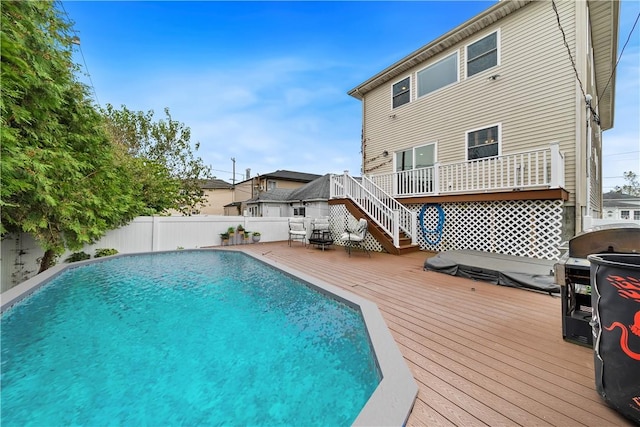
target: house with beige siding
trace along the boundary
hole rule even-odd
[[[211,179],[209,180],[203,180],[200,186],[202,190],[205,201],[200,209],[199,213],[205,215],[224,215],[224,206],[232,202],[234,195],[234,188],[232,184],[220,179]]]
[[[585,1],[563,0],[548,1],[504,0],[381,71],[347,93],[362,103],[362,181],[355,180],[347,174],[332,177],[330,202],[334,216],[366,216],[374,226],[373,234],[386,250],[395,253],[417,248],[435,251],[469,249],[546,259],[558,259],[560,243],[581,231],[584,216],[602,218],[602,132],[613,127],[619,5],[618,1]]]

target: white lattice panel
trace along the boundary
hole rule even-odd
[[[444,225],[441,233],[423,233],[418,214],[418,243],[422,249],[434,251],[457,250],[467,249],[543,259],[556,260],[561,256],[558,247],[561,241],[562,213],[562,201],[546,200],[533,200],[531,201],[504,201],[444,203],[440,205],[444,213]],[[434,206],[425,210],[424,219],[424,227],[428,230],[436,230],[439,218],[438,211]],[[411,205],[407,207],[419,214],[423,205]],[[436,243],[431,245],[427,240]]]
[[[340,237],[344,232],[346,228],[355,228],[357,221],[351,214],[344,205],[330,205],[330,214],[329,219],[331,232],[334,238],[334,244],[337,245],[344,246],[344,242],[340,241]],[[371,234],[367,233],[364,244],[367,250],[375,252],[383,252],[385,251],[382,246]]]

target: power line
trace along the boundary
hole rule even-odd
[[[605,155],[602,157],[607,157],[611,156],[620,155],[632,154],[639,153],[640,151],[640,150],[636,150],[634,151],[625,152],[619,153],[614,153]]]
[[[568,53],[571,63],[573,69],[581,91],[584,99],[591,113],[593,118],[598,125],[600,125],[600,119],[596,111],[591,105],[590,100],[587,99],[587,95],[585,92],[582,81],[580,79],[575,62],[568,43],[566,39],[566,35],[562,26],[556,4],[554,0],[552,0],[551,3],[556,16],[558,27],[562,35],[563,41]]]
[[[85,59],[78,34],[76,30],[72,28],[72,30],[75,35],[72,40],[72,44],[77,45],[83,61],[85,68],[90,84],[96,102],[99,106],[100,104],[98,97]],[[63,2],[61,0],[57,2],[61,7],[70,25],[74,21],[72,21],[64,6]]]
[[[600,100],[600,96],[604,95],[605,92],[611,80],[615,74],[616,69],[621,59],[625,49],[637,24],[640,17],[640,13],[639,13],[636,18],[631,30],[630,31],[626,41],[622,49],[610,76],[602,92],[598,97],[598,101]]]

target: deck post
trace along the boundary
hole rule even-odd
[[[413,245],[417,244],[417,212],[412,210],[411,213],[411,241]]]
[[[392,228],[393,234],[393,243],[396,248],[400,247],[399,246],[399,214],[398,210],[393,210],[392,213],[392,218],[393,224]]]
[[[552,142],[550,145],[551,168],[550,181],[550,188],[560,188],[563,180],[562,174],[563,166],[562,161],[562,157],[559,150],[559,142]]]
[[[433,166],[434,176],[434,181],[433,194],[437,196],[440,192],[440,162],[435,162]]]

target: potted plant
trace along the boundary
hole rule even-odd
[[[251,232],[246,230],[244,230],[243,239],[243,243],[247,243],[251,235]]]
[[[227,232],[229,236],[229,238],[232,238],[235,234],[235,228],[231,226],[229,227],[228,228]]]
[[[222,242],[222,246],[226,245],[224,244],[228,245],[229,240],[229,236],[230,237],[228,232],[222,232],[224,233],[220,233],[221,240]]]
[[[252,239],[254,243],[256,243],[260,241],[260,236],[261,236],[260,232],[253,232],[252,235]]]

